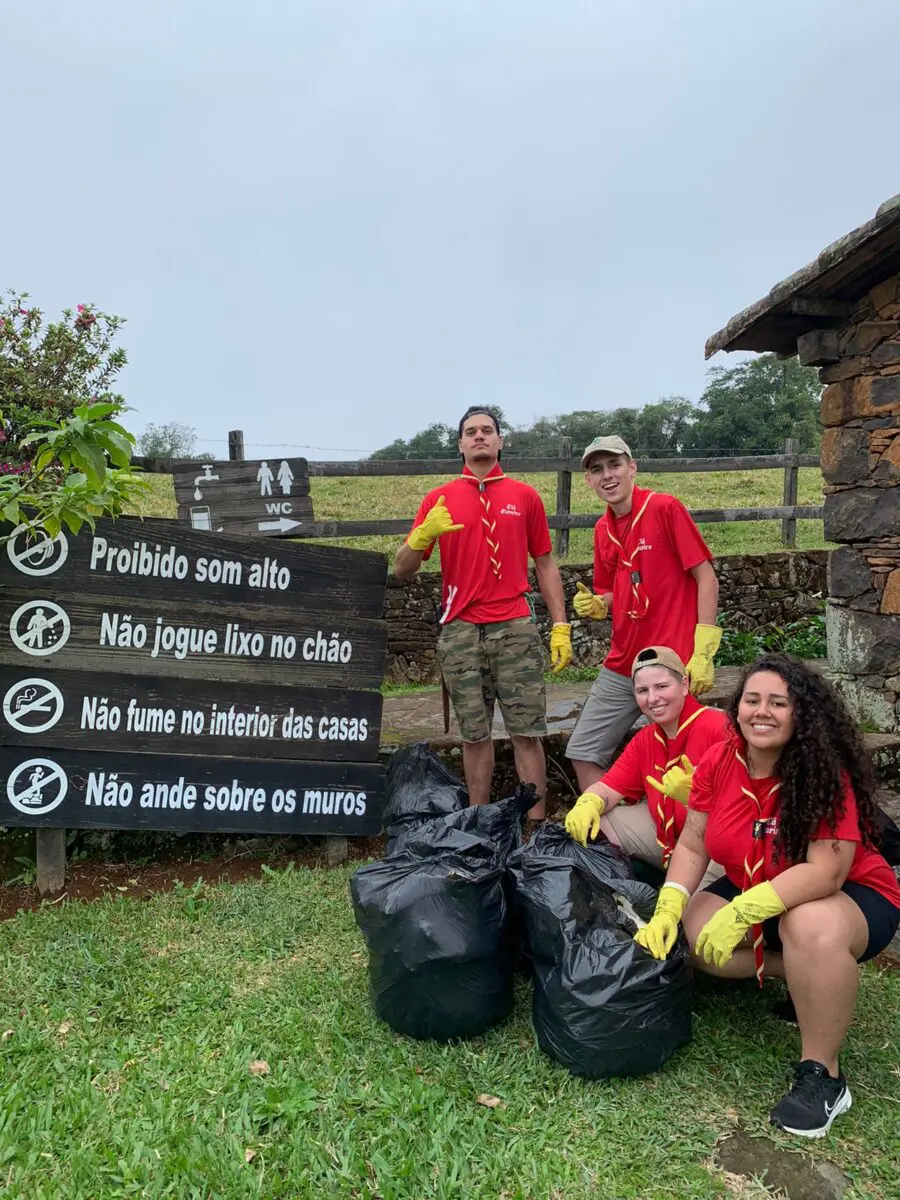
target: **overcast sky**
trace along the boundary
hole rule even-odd
[[[316,458],[353,457],[438,421],[454,422],[471,402],[497,402],[516,424],[558,411],[640,405],[677,392],[697,400],[704,383],[703,341],[730,317],[900,191],[897,0],[760,0],[744,5],[698,0],[268,0],[237,4],[230,0],[8,0],[0,6],[0,71],[3,93],[1,286],[27,290],[45,311],[86,300],[128,318],[123,341],[131,361],[122,379],[136,433],[149,422],[183,421],[197,429],[199,447],[225,458],[227,430],[243,428],[250,458],[280,446]]]

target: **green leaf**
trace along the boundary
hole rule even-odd
[[[98,444],[102,445],[114,465],[123,468],[127,467],[131,460],[132,444],[121,435],[115,432],[107,433],[96,430],[95,434]]]
[[[72,460],[77,467],[84,471],[92,485],[96,487],[102,486],[107,467],[106,458],[102,448],[82,438],[78,437],[72,440],[71,452]]]

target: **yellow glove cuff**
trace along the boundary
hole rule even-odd
[[[735,898],[731,903],[733,908],[743,921],[749,925],[759,924],[772,917],[778,916],[786,911],[785,906],[769,881],[754,886]]]
[[[571,624],[563,622],[559,622],[552,625],[552,631],[559,630],[564,631],[567,633],[571,633]]]
[[[714,625],[700,624],[696,625],[694,633],[694,655],[701,656],[710,661],[718,651],[722,638],[723,631],[721,627]]]
[[[664,884],[659,894],[656,907],[655,914],[663,912],[670,914],[676,921],[680,921],[690,899],[690,895],[685,888],[677,884]]]
[[[416,526],[410,533],[407,538],[407,544],[409,548],[415,551],[423,551],[427,549],[435,539],[434,537],[429,535],[422,526]]]
[[[595,810],[598,817],[603,815],[606,807],[606,802],[603,796],[587,789],[576,801],[575,809],[582,805],[589,805]]]

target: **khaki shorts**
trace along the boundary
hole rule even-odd
[[[451,621],[443,627],[437,646],[437,655],[463,740],[467,742],[482,742],[491,737],[495,701],[499,704],[507,734],[511,736],[542,737],[547,733],[542,647],[539,633],[533,621],[527,617],[480,625],[458,620]]]
[[[601,828],[610,840],[617,842],[627,855],[663,869],[662,850],[656,839],[656,827],[645,800],[634,804],[620,803],[601,819]],[[724,875],[723,867],[711,861],[697,890],[701,890]]]

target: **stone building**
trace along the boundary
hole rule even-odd
[[[823,425],[822,466],[825,482],[824,522],[826,538],[841,545],[829,557],[826,618],[829,664],[833,677],[860,719],[890,733],[900,726],[900,266],[900,199],[900,195],[881,205],[873,219],[830,245],[811,263],[775,286],[767,296],[735,316],[706,343],[706,358],[721,350],[772,351],[785,357],[797,354],[802,363],[819,367],[824,389],[820,408]]]

